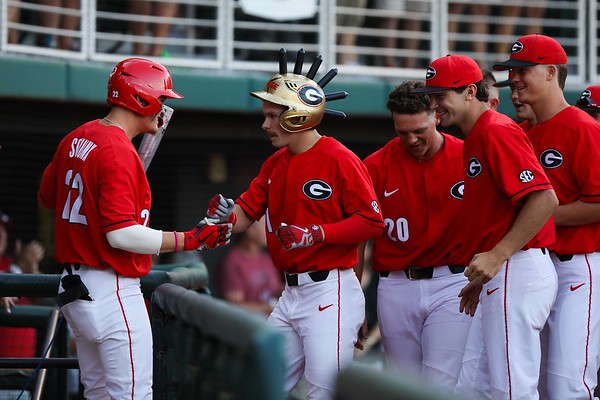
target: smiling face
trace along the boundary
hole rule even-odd
[[[519,98],[519,91],[515,88],[514,84],[509,85],[511,89],[511,93],[510,97],[512,102],[515,109],[517,118],[521,120],[527,120],[531,122],[535,120],[535,115],[530,105],[521,102]],[[534,125],[535,123],[531,124]]]
[[[394,112],[392,115],[395,130],[401,142],[411,156],[418,160],[425,160],[429,159],[435,155],[443,143],[443,136],[436,130],[436,126],[439,121],[434,112],[428,111],[415,114],[402,114]]]
[[[543,101],[547,94],[546,92],[550,81],[549,73],[552,71],[548,70],[553,67],[556,71],[556,67],[552,65],[536,65],[529,67],[515,68],[511,70],[512,82],[511,89],[515,92],[517,97],[521,103],[532,105],[540,101]]]
[[[459,125],[463,118],[466,104],[465,91],[458,93],[453,90],[448,90],[443,92],[430,94],[431,100],[431,107],[438,115],[440,119],[440,124],[444,127],[448,127],[454,125]]]

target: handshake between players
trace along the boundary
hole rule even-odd
[[[225,240],[212,248],[222,246],[229,243],[232,230],[237,221],[237,216],[234,211],[235,203],[232,199],[223,197],[221,194],[217,194],[210,200],[205,218],[199,222],[198,226],[203,225],[201,229],[207,225],[216,224],[212,226],[229,227]],[[276,236],[281,243],[285,250],[308,247],[320,242],[323,242],[325,237],[323,229],[320,225],[313,225],[310,227],[302,227],[283,223],[276,231]]]

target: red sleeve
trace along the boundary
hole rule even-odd
[[[384,229],[382,225],[375,225],[370,221],[368,221],[358,214],[353,214],[352,216],[337,223],[322,225],[325,235],[324,242],[330,244],[354,244],[361,243],[373,238],[381,236]]]

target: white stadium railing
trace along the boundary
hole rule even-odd
[[[484,68],[490,68],[493,63],[507,58],[510,46],[517,37],[530,32],[544,33],[553,37],[563,44],[569,56],[569,83],[578,85],[599,81],[597,36],[599,7],[597,0],[560,1],[554,0],[492,0],[488,1],[466,0],[387,0],[387,8],[377,8],[381,0],[368,0],[365,7],[358,8],[343,0],[87,0],[0,0],[0,54],[19,54],[114,63],[125,57],[134,55],[136,42],[150,46],[163,43],[163,49],[158,56],[165,65],[220,71],[271,71],[281,46],[294,53],[301,47],[305,49],[307,63],[312,62],[315,55],[321,54],[325,68],[343,65],[344,75],[387,78],[410,77],[421,78],[428,61],[448,53],[470,54]],[[157,37],[153,28],[161,24],[169,26],[167,37]],[[151,8],[146,14],[129,8],[134,4]],[[148,29],[136,35],[134,28],[148,24]],[[158,6],[176,8],[170,15]],[[72,45],[65,48],[65,38],[71,38]],[[148,52],[139,55],[153,57]]]

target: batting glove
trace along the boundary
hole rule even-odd
[[[276,230],[276,235],[286,251],[297,248],[303,248],[311,246],[316,243],[323,242],[324,240],[324,232],[322,226],[318,225],[313,225],[309,228],[305,228],[294,225],[283,224]]]
[[[207,218],[203,218],[191,231],[184,232],[184,250],[193,250],[200,251],[208,249],[212,249],[226,245],[229,243],[232,231],[232,224],[216,224],[209,222]]]
[[[230,223],[234,226],[237,221],[237,217],[233,210],[235,205],[234,200],[229,198],[225,198],[220,194],[213,197],[209,202],[208,208],[206,214],[211,222],[220,223]]]

